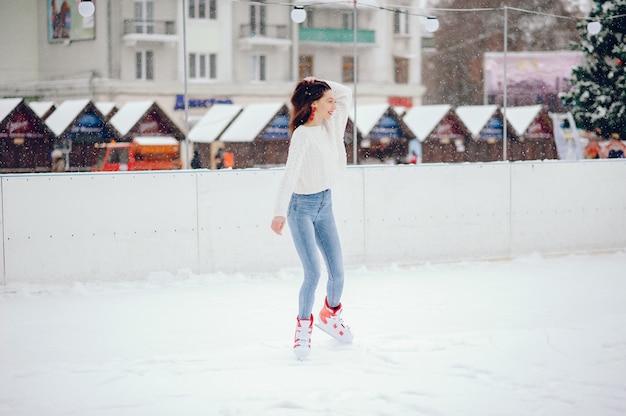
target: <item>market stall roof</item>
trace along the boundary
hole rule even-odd
[[[282,102],[273,102],[271,103],[260,103],[247,105],[225,131],[220,135],[220,140],[224,142],[252,142],[275,117],[287,106]]]
[[[45,120],[46,125],[48,126],[57,137],[61,135],[87,106],[91,101],[88,99],[80,99],[76,100],[67,100],[60,104],[56,110]]]
[[[155,101],[149,101],[135,101],[124,104],[109,120],[109,122],[117,132],[120,140],[125,141],[131,140],[134,136],[159,135],[168,135],[173,136],[178,140],[184,140],[185,136],[183,132],[158,105]]]
[[[23,99],[21,98],[5,98],[0,100],[0,122],[4,120],[19,104]]]
[[[108,119],[110,119],[117,111],[117,105],[113,102],[96,102],[95,104],[97,109]]]
[[[31,108],[38,116],[44,120],[56,109],[56,104],[51,101],[35,101],[33,102],[29,102],[28,104]]]
[[[435,105],[415,106],[409,109],[403,117],[403,121],[407,124],[408,128],[415,134],[417,139],[422,142],[427,138],[442,120],[450,111],[453,107],[450,105],[445,104],[441,105]]]
[[[357,105],[356,124],[357,130],[363,134],[363,136],[368,136],[372,130],[387,111],[391,108],[389,104],[385,103],[379,104],[367,104]],[[352,110],[349,115],[349,120],[354,120],[354,114]]]
[[[468,106],[460,106],[455,109],[455,112],[467,128],[474,138],[479,137],[482,130],[496,113],[498,109],[498,105],[470,105]]]
[[[110,120],[111,125],[123,136],[130,132],[130,131],[148,111],[155,103],[154,101],[132,101],[134,102],[129,102],[123,105],[118,111]]]
[[[543,109],[543,105],[532,105],[534,106],[529,106],[507,107],[506,112],[506,117],[517,135],[522,136]]]
[[[243,108],[242,106],[233,104],[215,104],[209,108],[205,114],[189,132],[189,140],[193,142],[202,143],[210,143],[217,139],[241,112]]]

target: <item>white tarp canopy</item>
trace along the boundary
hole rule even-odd
[[[380,104],[369,104],[357,105],[356,124],[357,129],[363,136],[367,137],[386,112],[390,109],[390,105],[386,103]],[[354,113],[352,110],[349,115],[350,120],[354,121]]]
[[[3,121],[17,106],[22,100],[22,98],[6,98],[4,99],[0,99],[0,121]]]
[[[539,114],[543,107],[542,105],[532,105],[534,106],[529,106],[507,107],[506,112],[506,118],[518,136],[522,136],[530,126],[531,124]]]
[[[41,118],[42,117],[49,111],[54,107],[56,107],[55,103],[51,101],[44,101],[40,102],[36,101],[34,102],[29,102],[28,104],[30,108],[34,111],[37,116]]]
[[[497,111],[498,107],[497,105],[471,105],[467,106],[458,106],[455,111],[460,120],[462,121],[474,138],[479,137],[481,132]]]
[[[129,102],[123,105],[109,121],[114,128],[119,132],[121,136],[125,136],[139,121],[143,115],[147,112],[154,103],[154,101],[132,101],[134,102]]]
[[[85,108],[89,104],[90,100],[86,99],[81,99],[77,100],[65,100],[45,121],[46,125],[51,129],[53,133],[57,136],[61,135]]]
[[[282,102],[276,102],[272,103],[259,103],[246,106],[228,128],[220,135],[220,140],[224,142],[252,142],[259,134],[266,125],[271,122],[280,110],[285,104]]]
[[[444,104],[442,105],[435,105],[415,106],[409,109],[403,117],[403,121],[411,131],[415,134],[417,139],[422,142],[428,137],[445,116],[451,110],[452,106]]]
[[[190,131],[188,137],[190,141],[198,143],[210,143],[219,138],[222,133],[229,125],[241,112],[243,108],[242,106],[233,104],[215,104],[209,108],[205,114],[199,121]]]

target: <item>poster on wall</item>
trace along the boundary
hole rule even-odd
[[[548,107],[549,111],[562,112],[563,108],[558,96],[560,92],[567,91],[570,87],[569,82],[574,68],[583,64],[584,60],[582,52],[574,51],[551,51],[547,52],[507,52],[507,102],[509,106],[518,106],[542,104]],[[500,52],[486,52],[483,63],[485,88],[485,105],[492,104],[503,105],[504,80],[504,54]]]
[[[47,14],[48,36],[49,42],[84,40],[90,40],[95,39],[95,15],[88,17],[81,16],[78,12],[78,5],[81,0],[47,0],[48,6]]]

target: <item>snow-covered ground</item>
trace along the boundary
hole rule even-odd
[[[318,330],[313,331],[313,351],[305,362],[296,361],[291,350],[300,273],[298,269],[271,275],[196,275],[184,270],[176,276],[158,272],[139,280],[117,283],[58,285],[10,285],[0,289],[0,414],[9,416],[94,415],[152,416],[163,415],[433,415],[564,415],[626,415],[626,252],[611,253],[544,258],[537,255],[505,261],[429,264],[348,270],[344,298],[344,318],[355,334],[354,345],[341,345]],[[316,302],[321,306],[324,285],[321,281]]]

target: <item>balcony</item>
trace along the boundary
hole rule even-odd
[[[306,42],[329,43],[353,43],[354,33],[353,29],[314,28],[304,27],[299,27],[299,42]],[[375,30],[357,30],[357,44],[375,44]]]
[[[249,24],[240,25],[239,38],[239,44],[242,49],[248,50],[253,47],[264,46],[290,46],[292,42],[291,41],[289,26],[285,25],[267,25],[253,26]]]
[[[129,46],[133,46],[138,42],[155,42],[159,43],[176,42],[177,38],[176,30],[174,21],[140,20],[133,20],[129,19],[124,21],[124,30],[123,41]]]

